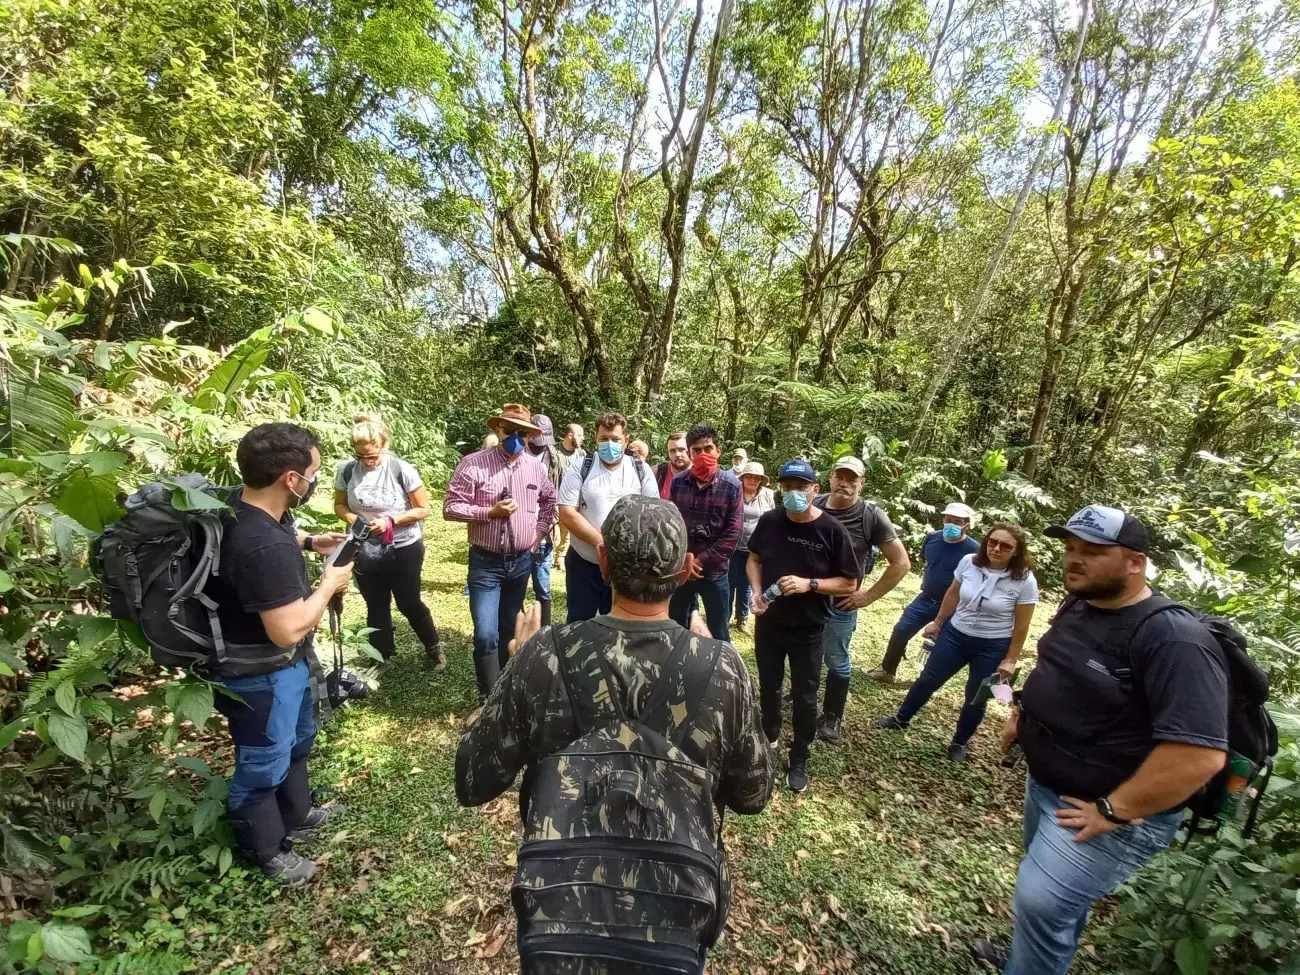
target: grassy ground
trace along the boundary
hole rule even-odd
[[[995,740],[1003,709],[994,703],[966,767],[950,763],[945,752],[960,701],[960,680],[952,682],[901,735],[868,731],[871,719],[896,708],[906,686],[879,687],[860,675],[876,662],[898,612],[917,589],[915,576],[862,615],[853,645],[855,674],[842,743],[815,747],[808,793],[796,798],[780,783],[765,814],[728,817],[726,841],[734,878],[734,907],[722,945],[711,955],[710,972],[762,974],[779,972],[940,973],[972,971],[963,943],[972,935],[1004,936],[1009,927],[1008,905],[1018,861],[1022,776],[998,767]],[[459,809],[453,793],[454,755],[463,721],[476,704],[467,600],[463,595],[467,551],[462,527],[430,519],[424,591],[441,631],[450,666],[439,676],[425,670],[414,638],[403,620],[398,625],[399,659],[369,701],[336,717],[318,742],[312,778],[347,795],[349,813],[315,850],[325,869],[305,891],[282,892],[248,873],[223,900],[227,915],[194,934],[190,947],[202,967],[240,972],[517,972],[508,895],[519,825],[514,792],[476,811]],[[557,618],[563,618],[564,574],[554,576]],[[353,593],[348,609],[351,625],[360,625],[361,600]],[[1101,972],[1086,950],[1076,971]],[[1045,625],[1049,606],[1036,616],[1031,643]],[[739,635],[738,644],[752,665],[752,642]],[[909,658],[900,676],[916,675]]]

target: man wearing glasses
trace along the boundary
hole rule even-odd
[[[555,522],[555,488],[543,462],[525,450],[526,440],[541,433],[525,404],[505,404],[499,413],[487,419],[487,426],[498,436],[500,444],[471,453],[460,461],[449,483],[444,500],[444,519],[469,523],[468,585],[474,630],[475,669],[480,701],[485,699],[509,658],[507,648],[514,632],[516,616],[522,609],[533,564],[533,557]]]

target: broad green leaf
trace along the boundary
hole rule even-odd
[[[105,372],[110,369],[112,364],[111,353],[112,344],[102,341],[96,344],[93,355],[93,360],[95,367]]]
[[[71,918],[80,918],[92,916],[96,914],[101,913],[104,909],[102,905],[94,904],[84,904],[55,910],[51,913],[56,917]]]
[[[100,644],[116,633],[117,621],[110,617],[87,617],[79,619],[77,629],[77,637],[79,646],[83,649],[89,649]]]
[[[177,685],[172,707],[178,722],[190,720],[197,730],[204,727],[213,709],[213,691],[211,685],[197,680],[190,680]]]
[[[1181,975],[1208,975],[1210,963],[1210,952],[1208,946],[1200,938],[1189,936],[1184,936],[1176,943],[1174,952],[1175,960]]]
[[[11,576],[3,570],[0,570],[0,593],[11,591],[14,587],[14,582]]]
[[[206,799],[199,802],[194,811],[192,828],[195,837],[199,837],[208,832],[218,819],[225,807],[224,801],[213,799]]]
[[[44,944],[45,956],[56,961],[71,963],[80,963],[94,960],[89,935],[83,927],[51,921],[43,926],[41,933]]]
[[[30,723],[29,719],[20,717],[0,728],[0,749],[7,748]]]
[[[87,469],[77,469],[64,482],[60,492],[53,502],[55,507],[89,531],[97,533],[120,516],[121,510],[117,502],[117,487],[115,482],[105,477],[95,477]]]
[[[97,476],[107,475],[121,468],[129,459],[128,455],[119,451],[96,451],[72,455],[72,461],[82,463],[89,467],[92,473]]]
[[[231,866],[233,859],[232,851],[228,848],[223,848],[218,859],[218,868],[219,876],[224,876]]]
[[[149,803],[149,813],[156,822],[160,822],[162,814],[167,804],[167,794],[165,790],[160,790],[154,793]]]
[[[71,680],[65,680],[57,686],[54,695],[57,706],[68,715],[74,715],[76,711],[76,690]]]
[[[174,484],[172,500],[173,507],[180,511],[227,510],[229,506],[206,492],[181,485]],[[164,482],[170,484],[174,482]]]
[[[88,725],[85,718],[53,712],[48,715],[48,729],[51,741],[61,752],[78,761],[85,761],[85,750],[88,739]]]
[[[41,931],[38,930],[30,935],[27,941],[26,950],[26,955],[28,963],[32,965],[36,965],[44,955],[44,947]]]

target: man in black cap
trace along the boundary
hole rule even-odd
[[[616,502],[603,522],[597,558],[613,590],[610,613],[531,633],[522,615],[517,635],[522,645],[457,749],[456,794],[462,805],[480,805],[502,794],[526,768],[520,797],[525,832],[515,890],[519,946],[524,972],[541,973],[578,971],[574,961],[603,960],[582,971],[613,971],[611,959],[657,960],[656,970],[702,970],[704,954],[726,915],[721,889],[726,883],[714,805],[749,815],[763,810],[773,786],[774,756],[762,729],[745,663],[731,644],[693,633],[668,618],[669,598],[692,566],[685,523],[674,505],[659,498],[630,493]],[[675,841],[671,855],[655,856],[667,836]],[[701,882],[715,867],[723,870],[719,882]],[[598,746],[591,744],[613,727],[619,732]]]
[[[807,761],[817,727],[817,692],[819,687],[825,622],[832,609],[832,598],[847,596],[858,588],[858,567],[850,535],[841,522],[811,504],[819,486],[813,465],[800,457],[787,462],[778,474],[783,506],[761,515],[749,540],[747,573],[753,592],[750,603],[757,620],[755,630],[755,657],[758,669],[760,704],[764,729],[773,744],[779,739],[782,721],[781,694],[787,656],[790,660],[793,738],[790,746],[787,785],[798,794],[808,788]]]
[[[1226,760],[1229,680],[1221,646],[1198,616],[1151,590],[1146,581],[1149,545],[1148,529],[1136,518],[1114,507],[1089,505],[1046,534],[1065,540],[1064,581],[1068,595],[1038,646],[1038,658],[1004,734],[1004,747],[1019,741],[1028,767],[1024,825],[1027,854],[1020,866],[1013,902],[1014,930],[1010,950],[981,940],[971,945],[974,956],[998,971],[1019,975],[1066,975],[1093,901],[1115,889],[1172,840],[1181,822],[1184,803],[1223,767]]]
[[[539,605],[541,625],[550,625],[552,600],[551,579],[552,570],[555,566],[555,548],[554,541],[557,529],[554,525],[549,535],[541,541],[534,552],[531,579],[534,596]],[[531,454],[541,460],[549,473],[552,485],[557,490],[569,466],[568,459],[556,448],[552,420],[545,414],[533,414],[530,418],[539,431],[528,439],[528,449]]]

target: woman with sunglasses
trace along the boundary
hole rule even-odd
[[[357,587],[366,602],[370,644],[388,661],[395,653],[392,612],[394,600],[424,647],[429,665],[439,672],[446,667],[437,628],[421,596],[421,576],[424,553],[421,522],[427,517],[431,501],[417,468],[388,451],[392,435],[378,413],[356,414],[351,433],[354,456],[339,467],[335,477],[335,513],[350,525],[360,517],[377,537],[390,544],[365,545],[355,567]]]
[[[882,730],[906,729],[912,718],[944,684],[964,667],[968,669],[965,700],[948,753],[953,762],[967,762],[969,742],[984,716],[988,694],[981,694],[981,685],[995,674],[1006,680],[1014,674],[1038,599],[1038,588],[1024,530],[1016,524],[998,523],[987,533],[978,551],[962,558],[955,571],[953,581],[945,594],[937,618],[924,631],[924,637],[936,640],[928,659],[896,714],[880,718],[875,725]]]

